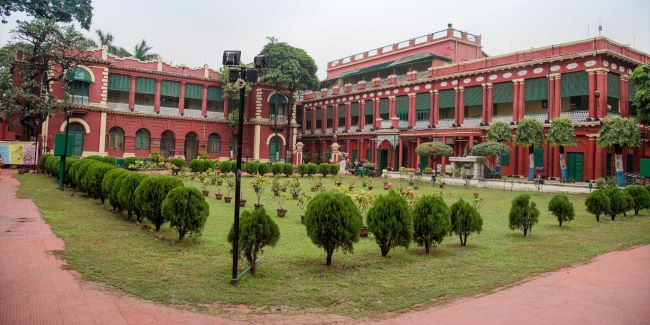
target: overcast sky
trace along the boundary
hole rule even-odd
[[[165,61],[190,66],[201,66],[206,63],[215,68],[220,67],[222,52],[226,49],[240,49],[245,61],[251,61],[271,36],[295,46],[303,48],[314,58],[319,67],[318,76],[324,79],[326,62],[352,54],[444,29],[448,23],[453,23],[455,28],[482,35],[484,49],[490,56],[597,36],[599,22],[603,27],[602,35],[650,54],[650,0],[503,1],[432,1],[396,0],[380,1],[307,0],[301,1],[277,0],[254,1],[164,0],[93,0],[94,14],[91,30],[100,29],[114,34],[116,44],[132,50],[134,44],[144,38]],[[0,24],[0,44],[4,46],[10,39],[10,32],[20,15],[13,15],[9,24]]]

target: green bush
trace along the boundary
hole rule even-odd
[[[280,235],[279,228],[270,216],[266,212],[264,208],[255,209],[251,212],[247,211],[243,211],[240,221],[239,246],[240,251],[243,251],[243,255],[246,259],[250,267],[250,271],[251,275],[255,276],[257,257],[263,250],[267,246],[275,246],[279,239]],[[234,239],[234,229],[231,227],[228,237],[228,242],[232,243]]]
[[[77,186],[75,182],[77,172],[79,168],[80,167],[87,162],[83,159],[78,159],[77,161],[70,165],[70,166],[67,173],[66,182],[71,186]]]
[[[617,215],[623,213],[628,210],[628,202],[625,196],[622,191],[615,186],[609,186],[604,189],[605,193],[609,199],[610,203],[610,207],[609,214],[612,220],[614,221]]]
[[[522,194],[513,199],[511,209],[509,215],[509,226],[511,230],[518,229],[522,229],[525,236],[532,231],[532,226],[538,222],[539,212],[535,202],[530,201],[530,195]]]
[[[407,202],[403,197],[393,190],[386,195],[380,195],[374,202],[372,206],[367,212],[368,228],[370,232],[374,235],[376,243],[379,245],[383,258],[387,256],[391,249],[397,246],[401,246],[408,248],[413,236],[413,226]]]
[[[205,160],[209,159],[209,156],[207,152],[202,152],[204,153],[200,153],[199,156],[200,159]]]
[[[50,176],[57,177],[60,163],[60,157],[58,156],[51,156],[47,158],[46,157],[45,167],[47,172]]]
[[[116,168],[109,171],[105,174],[101,183],[101,188],[102,194],[104,198],[108,198],[114,210],[118,208],[114,203],[111,197],[116,197],[116,195],[112,195],[114,188],[114,184],[116,179],[121,175],[130,172],[122,168]]]
[[[179,241],[182,241],[186,234],[196,235],[201,233],[204,225],[209,214],[209,207],[203,195],[196,188],[179,186],[171,190],[167,195],[163,201],[161,210],[163,218],[170,222],[170,226],[176,228],[179,234]]]
[[[451,228],[449,208],[441,197],[436,195],[425,195],[418,199],[413,208],[413,238],[415,242],[424,247],[427,254],[430,252],[430,247],[441,243]]]
[[[102,191],[102,185],[103,179],[105,174],[112,169],[118,168],[116,166],[106,163],[97,163],[92,165],[88,170],[82,181],[83,186],[91,197],[100,199],[102,203],[104,203],[105,197]]]
[[[275,177],[276,176],[282,174],[283,170],[283,167],[284,163],[276,162],[271,165],[271,171]]]
[[[123,181],[127,176],[132,174],[136,174],[145,175],[139,173],[133,172],[126,170],[128,172],[118,174],[112,182],[112,186],[109,191],[110,193],[108,197],[110,205],[111,205],[114,211],[121,212],[124,208],[120,203],[118,195],[122,187]],[[133,192],[135,189],[133,187]],[[133,195],[135,194],[130,194]]]
[[[365,162],[367,163],[363,163],[362,167],[367,170],[371,171],[375,171],[373,170],[377,169],[377,165],[375,163],[369,162]]]
[[[136,157],[128,157],[124,159],[124,168],[127,169],[131,169],[130,165],[131,166],[135,166],[140,159]]]
[[[293,175],[294,171],[294,165],[290,163],[284,163],[283,166],[282,173],[287,177]]]
[[[308,168],[307,164],[302,164],[298,166],[298,172],[302,178],[303,177],[307,174],[308,174]]]
[[[422,171],[423,174],[433,174],[433,172],[432,168],[428,167],[425,167]]]
[[[624,191],[628,193],[633,199],[633,209],[636,216],[638,213],[641,209],[645,209],[650,208],[650,192],[644,186],[636,185],[627,186]]]
[[[596,190],[588,195],[585,201],[585,205],[588,212],[594,214],[598,223],[600,220],[600,216],[604,214],[609,214],[611,210],[611,203],[609,198],[604,190]]]
[[[117,166],[117,159],[114,157],[108,156],[104,156],[101,161],[105,163],[110,164],[114,166]]]
[[[172,158],[170,161],[171,164],[181,169],[185,167],[185,160],[181,158]]]
[[[548,209],[551,213],[557,217],[560,228],[564,222],[568,222],[574,219],[575,215],[573,205],[565,195],[555,195],[550,201],[548,205]]]
[[[102,156],[96,155],[92,155],[85,158],[86,159],[94,160],[100,162],[104,162],[104,157]]]
[[[332,175],[337,175],[340,169],[340,168],[339,164],[335,163],[333,163],[329,165],[329,173]]]
[[[247,173],[250,175],[254,175],[258,173],[258,168],[260,164],[258,161],[252,160],[244,163],[242,169]]]
[[[38,165],[38,169],[43,171],[47,171],[46,168],[46,162],[49,157],[54,156],[51,154],[43,154],[39,156]]]
[[[626,216],[627,216],[626,212],[634,209],[635,204],[634,199],[629,192],[623,190],[621,192],[624,197],[626,203],[625,207],[623,211],[623,215]]]
[[[166,221],[163,216],[161,210],[162,203],[168,193],[175,188],[183,185],[181,181],[174,177],[163,175],[157,175],[148,177],[141,181],[135,191],[136,199],[136,204],[143,216],[147,218],[155,227],[156,231],[159,231],[162,224]]]
[[[190,162],[189,167],[191,171],[196,173],[199,172],[204,172],[208,170],[209,169],[215,169],[216,165],[215,161],[208,159],[195,159]],[[181,158],[176,158],[179,159]],[[183,164],[184,166],[184,161]]]
[[[331,265],[331,260],[334,250],[339,249],[345,252],[352,252],[354,243],[358,241],[362,220],[359,210],[350,197],[342,193],[328,192],[323,192],[316,195],[308,204],[306,209],[304,221],[308,236],[316,246],[323,248],[326,252],[326,265]]]
[[[319,167],[317,164],[313,163],[308,163],[307,165],[306,163],[306,168],[307,174],[311,176],[312,175],[316,174],[318,171]]]
[[[65,166],[64,171],[64,182],[69,185],[72,185],[72,181],[70,175],[70,173],[74,165],[75,165],[80,161],[78,158],[74,157],[67,157]]]
[[[263,175],[267,174],[269,171],[269,164],[261,162],[260,162],[257,167],[258,168],[257,170],[258,174]]]
[[[322,163],[318,165],[318,173],[319,173],[324,177],[326,177],[330,172],[330,164],[326,163]]]
[[[480,233],[482,230],[483,221],[480,214],[473,206],[461,199],[460,199],[451,205],[451,232],[458,235],[462,246],[467,246],[467,236],[473,232]]]
[[[83,180],[84,180],[87,174],[90,167],[95,165],[101,163],[101,162],[95,159],[81,159],[80,165],[75,174],[74,183],[78,190],[83,192],[87,192],[87,190],[84,186]]]
[[[114,182],[114,186],[120,186],[117,190],[114,187],[113,193],[117,193],[116,198],[120,209],[125,209],[127,212],[127,220],[130,220],[133,214],[135,213],[137,217],[136,219],[138,222],[142,222],[144,217],[137,205],[136,200],[136,191],[141,182],[149,176],[145,174],[134,172],[132,173],[124,174]]]

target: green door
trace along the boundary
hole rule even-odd
[[[572,152],[567,154],[567,166],[568,178],[573,180],[577,182],[583,182],[583,165],[584,153],[574,153]]]
[[[606,172],[605,176],[608,177],[609,177],[613,176],[612,169],[612,154],[607,154],[606,163]]]
[[[270,140],[269,147],[269,158],[272,163],[280,161],[280,149],[281,145],[279,139],[279,137],[275,136]]]
[[[83,152],[84,140],[85,129],[81,124],[77,123],[71,123],[69,127],[69,135],[73,136],[74,140],[73,145],[73,156],[81,156]]]
[[[626,163],[626,167],[625,172],[628,173],[633,173],[634,169],[634,162],[635,156],[632,154],[628,154],[627,157]]]
[[[420,171],[423,171],[427,166],[428,168],[428,157],[426,156],[420,156],[420,166],[419,164]]]
[[[353,162],[357,161],[358,155],[358,150],[353,150],[352,155],[352,162]]]
[[[382,171],[387,168],[388,156],[388,151],[386,150],[379,150],[379,165],[380,171]]]

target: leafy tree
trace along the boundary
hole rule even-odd
[[[70,23],[76,20],[84,29],[88,30],[91,24],[93,7],[91,5],[91,0],[4,0],[0,2],[0,19],[2,23],[8,23],[7,19],[13,12],[22,12],[37,19],[47,19],[56,22]]]
[[[170,191],[162,202],[161,212],[164,219],[170,221],[170,226],[176,228],[179,234],[179,241],[183,240],[186,234],[200,234],[205,224],[209,211],[209,207],[204,197],[196,188],[190,187],[179,186],[174,188]]]
[[[548,130],[547,141],[551,146],[559,146],[561,172],[562,176],[562,181],[566,182],[568,178],[567,168],[566,164],[564,148],[567,146],[571,147],[576,145],[575,131],[570,119],[566,117],[557,117],[552,120],[550,129]]]
[[[612,220],[615,220],[616,216],[623,213],[628,210],[628,203],[625,196],[622,191],[615,186],[610,186],[603,190],[608,198],[609,198],[610,206],[609,214]]]
[[[244,255],[250,267],[250,273],[255,276],[257,258],[258,254],[262,253],[263,249],[268,246],[275,246],[279,240],[280,234],[278,225],[273,220],[266,212],[264,208],[260,208],[252,211],[253,212],[245,211],[243,212],[240,220],[239,247],[244,253]],[[232,243],[234,239],[234,228],[231,227],[228,237],[228,242]]]
[[[556,195],[549,201],[548,209],[551,213],[557,217],[560,228],[564,222],[568,222],[574,219],[575,213],[573,207],[573,205],[565,195]]]
[[[144,215],[141,213],[136,201],[136,191],[142,181],[148,177],[146,174],[134,172],[125,175],[117,179],[114,185],[119,185],[119,189],[117,192],[117,200],[119,203],[120,208],[128,210],[127,220],[130,220],[134,212],[136,214],[138,222],[142,222]]]
[[[637,66],[630,77],[629,82],[633,84],[635,90],[633,94],[631,94],[629,99],[631,106],[636,109],[636,117],[638,122],[646,126],[650,124],[650,64],[646,64]]]
[[[615,152],[615,163],[617,183],[621,187],[625,186],[625,182],[622,159],[622,149],[637,147],[641,144],[641,138],[640,129],[634,121],[627,119],[616,117],[614,118],[606,118],[603,122],[597,141],[598,146],[606,148],[613,147]]]
[[[510,128],[506,122],[500,121],[495,121],[488,129],[486,135],[486,140],[489,141],[495,142],[512,141],[512,134]]]
[[[430,247],[441,243],[451,228],[449,208],[441,197],[436,195],[426,195],[417,200],[413,209],[413,225],[414,229],[413,238],[415,242],[424,247],[427,254],[430,252]]]
[[[650,208],[650,192],[643,186],[637,185],[633,185],[635,186],[630,186],[626,187],[624,191],[630,195],[633,199],[633,207],[635,215],[638,215],[638,212],[642,209]]]
[[[159,55],[154,53],[150,53],[150,52],[153,48],[152,46],[148,45],[144,39],[139,42],[141,43],[136,44],[134,48],[133,56],[139,60],[145,61],[158,59],[160,57]]]
[[[602,190],[597,190],[593,192],[588,195],[585,201],[585,205],[588,212],[593,214],[596,216],[597,222],[600,222],[600,214],[609,214],[611,210],[611,205],[610,200],[606,193],[604,189]]]
[[[150,222],[154,224],[156,231],[159,231],[162,224],[167,221],[164,217],[161,210],[162,203],[168,193],[173,189],[183,185],[181,181],[174,177],[163,175],[158,175],[154,176],[150,176],[141,181],[135,191],[136,204],[143,216],[147,218]]]
[[[526,194],[521,194],[513,199],[511,209],[509,215],[509,226],[511,230],[518,229],[523,230],[524,236],[532,232],[532,226],[538,222],[539,212],[535,202],[530,201],[530,196]]]
[[[316,74],[317,70],[317,66],[314,61],[305,50],[295,47],[283,42],[277,42],[273,40],[265,45],[260,54],[268,55],[269,62],[269,66],[262,71],[261,80],[266,83],[287,90],[288,108],[287,120],[291,122],[293,118],[294,95],[297,91],[306,90],[313,90],[317,88],[320,83]],[[285,163],[292,154],[288,154],[290,141],[287,141],[285,145]],[[286,139],[291,139],[291,132],[293,128],[287,126],[286,131]]]
[[[386,195],[381,195],[377,198],[367,214],[368,226],[369,231],[374,234],[375,240],[380,248],[382,257],[386,257],[392,248],[398,246],[402,246],[408,248],[413,236],[413,226],[407,202],[403,197],[393,190]]]
[[[511,153],[511,148],[507,145],[500,142],[487,141],[476,145],[471,148],[470,154],[474,156],[495,156],[496,162],[496,172],[499,173],[500,171],[500,160],[501,156]]]
[[[462,246],[467,246],[467,236],[473,232],[481,233],[483,221],[478,211],[473,206],[461,199],[460,199],[451,206],[451,232],[452,232],[458,235]]]
[[[623,196],[625,200],[625,207],[623,211],[623,215],[626,216],[627,216],[627,211],[633,210],[635,204],[634,199],[629,192],[625,191],[621,191],[621,193]]]
[[[335,249],[340,249],[346,252],[352,252],[354,243],[358,242],[362,219],[360,212],[350,197],[342,193],[328,192],[323,192],[318,194],[308,203],[304,218],[307,234],[314,244],[323,248],[326,252],[326,265],[331,265],[332,255]]]
[[[534,173],[535,169],[534,160],[534,147],[542,145],[544,136],[543,129],[543,125],[539,122],[535,120],[526,118],[518,124],[516,132],[516,144],[526,146],[529,148],[529,175],[528,179],[531,181],[534,180]]]
[[[436,157],[445,157],[453,155],[453,148],[450,146],[438,141],[432,141],[430,142],[426,142],[421,144],[416,147],[416,153],[422,157],[426,157],[433,156],[434,158],[434,163]],[[434,165],[434,171],[436,168]]]

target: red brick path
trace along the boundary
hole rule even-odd
[[[62,250],[64,245],[44,222],[31,200],[16,199],[15,194],[19,183],[11,177],[12,171],[3,170],[0,179],[0,324],[165,324],[304,323],[349,322],[349,318],[332,315],[290,315],[244,316],[240,315],[212,316],[167,307],[104,290],[100,286],[79,280],[74,273],[63,269],[64,262],[52,255],[53,251]],[[450,304],[397,315],[386,315],[377,323],[388,324],[629,324],[650,324],[650,245],[602,255],[591,263],[546,274],[517,286],[486,295],[462,299]]]

